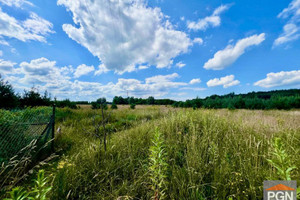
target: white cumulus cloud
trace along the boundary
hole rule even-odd
[[[287,19],[287,23],[284,25],[283,29],[283,33],[275,40],[273,45],[276,46],[277,46],[296,40],[300,37],[300,0],[294,0],[289,4],[290,5],[286,8],[277,16],[278,18]]]
[[[105,66],[104,64],[101,64],[97,67],[100,68],[96,71],[95,72],[94,74],[96,75],[100,75],[104,73],[107,73],[109,71]]]
[[[265,34],[263,33],[259,35],[255,35],[239,40],[234,46],[229,44],[226,48],[215,53],[213,58],[209,59],[204,65],[205,70],[206,69],[219,70],[223,69],[228,66],[235,62],[239,57],[245,53],[245,51],[248,47],[261,44],[265,39]]]
[[[16,65],[16,63],[9,61],[5,61],[7,60],[0,59],[0,73],[3,73],[3,75],[10,74],[8,73],[13,73],[14,71],[14,65]]]
[[[179,68],[185,67],[187,65],[181,61],[177,63],[176,62],[176,66]]]
[[[224,77],[212,79],[207,82],[207,85],[208,87],[223,86],[223,88],[226,88],[237,85],[241,82],[237,80],[233,80],[235,79],[235,76],[233,75],[229,75]]]
[[[80,64],[82,65],[79,65],[76,69],[74,73],[74,77],[76,78],[80,78],[79,77],[87,74],[95,70],[93,64],[92,66],[88,66],[84,64]]]
[[[212,15],[204,18],[203,19],[199,19],[197,22],[193,21],[188,21],[187,24],[188,29],[196,31],[199,30],[205,31],[207,28],[211,27],[215,27],[220,26],[221,22],[220,14],[221,14],[225,11],[229,9],[231,5],[227,4],[226,5],[222,5],[215,9]]]
[[[258,81],[253,84],[256,86],[258,86],[266,88],[276,87],[283,86],[300,86],[300,70],[296,70],[292,71],[283,71],[276,73],[268,73],[266,78]]]
[[[56,66],[56,61],[50,61],[46,58],[42,57],[37,59],[32,60],[29,62],[24,62],[20,63],[20,68],[17,73],[24,75],[24,77],[20,79],[20,82],[26,84],[35,84],[39,85],[50,84],[57,84],[58,82],[63,83],[67,81],[71,77],[67,76],[67,75],[71,73],[72,71],[71,67],[65,67],[59,68],[61,67]]]
[[[119,78],[115,83],[111,82],[104,84],[97,82],[93,82],[74,80],[74,69],[70,66],[58,67],[56,61],[47,60],[49,59],[43,57],[35,59],[28,62],[22,62],[19,68],[14,68],[12,73],[6,73],[4,77],[20,92],[24,89],[29,89],[34,85],[40,91],[47,90],[54,98],[54,96],[60,99],[69,98],[73,100],[94,100],[102,96],[112,99],[114,96],[127,95],[127,91],[130,96],[141,97],[149,97],[147,96],[162,97],[171,94],[172,89],[178,89],[185,86],[188,86],[188,83],[176,81],[180,76],[176,73],[164,75],[158,75],[146,78],[142,80],[134,79]],[[5,70],[12,71],[11,66]],[[17,63],[13,63],[14,66]]]
[[[142,0],[99,0],[95,1],[91,0],[58,0],[57,4],[64,6],[73,14],[73,20],[76,26],[69,24],[64,24],[63,29],[67,34],[71,38],[89,50],[95,56],[97,56],[105,68],[109,70],[113,70],[119,73],[134,71],[138,65],[153,65],[159,68],[168,67],[173,63],[173,59],[179,55],[188,51],[189,46],[193,43],[186,33],[175,30],[165,15],[161,12],[160,8],[152,8],[147,5],[146,1]]]
[[[286,24],[283,28],[284,32],[274,41],[274,45],[277,46],[294,40],[298,39],[300,37],[299,28],[297,25],[293,24]]]
[[[203,39],[201,38],[194,38],[193,43],[195,43],[201,45],[203,44]]]
[[[203,91],[207,89],[207,88],[193,87],[182,87],[178,89],[181,90],[186,90],[199,91]]]
[[[188,83],[193,84],[201,83],[201,81],[198,77],[197,79],[193,79]]]

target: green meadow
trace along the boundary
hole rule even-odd
[[[175,108],[164,106],[136,106],[136,109],[131,109],[127,106],[120,106],[115,110],[107,109],[104,114],[109,116],[104,129],[96,124],[101,124],[102,116],[101,110],[93,110],[88,106],[82,106],[78,110],[65,109],[58,109],[56,127],[58,131],[55,138],[55,149],[58,156],[42,167],[48,180],[47,185],[52,188],[47,194],[47,198],[54,199],[263,199],[263,180],[295,180],[300,181],[300,148],[300,111],[265,111],[233,110],[221,109],[217,110],[181,108]],[[105,152],[103,136],[104,131],[107,135],[106,141],[107,147]],[[25,188],[32,183],[28,180],[20,184]]]

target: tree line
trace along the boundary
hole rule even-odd
[[[268,92],[253,92],[246,94],[241,94],[235,95],[237,94],[232,93],[225,95],[220,96],[218,95],[213,95],[209,97],[202,99],[198,98],[190,100],[176,102],[172,105],[175,107],[182,107],[205,108],[220,109],[218,108],[239,109],[261,109],[265,110],[268,109],[283,109],[287,110],[295,108],[300,108],[300,89],[293,89],[291,90],[280,90]]]
[[[171,105],[176,102],[176,101],[169,99],[155,99],[155,98],[151,96],[146,99],[141,98],[137,98],[131,97],[124,98],[121,96],[115,96],[113,99],[113,103],[117,104],[121,104],[125,105],[128,104],[145,105]]]
[[[176,101],[168,99],[156,99],[153,97],[149,97],[146,99],[130,97],[124,98],[120,96],[115,96],[113,99],[113,103],[118,104],[157,105],[172,105],[173,107],[194,108],[211,108],[216,109],[220,108],[237,109],[285,109],[300,108],[300,89],[291,89],[287,90],[277,90],[265,92],[252,92],[245,94],[237,94],[231,93],[224,95],[212,95],[203,99],[197,97],[197,98],[191,100],[181,101]]]
[[[58,107],[62,107],[77,108],[76,103],[69,100],[70,99],[60,100],[60,101],[55,98],[52,101],[50,94],[46,91],[42,94],[39,93],[36,88],[31,88],[31,90],[27,91],[28,90],[24,90],[23,94],[16,93],[13,88],[12,85],[2,79],[0,74],[0,109],[2,108],[7,109],[22,108],[27,107],[46,106],[50,106],[54,104]]]
[[[237,94],[231,93],[224,95],[214,95],[204,98],[196,98],[191,100],[181,101],[177,101],[169,99],[156,99],[151,96],[147,98],[140,98],[116,96],[113,98],[112,105],[115,109],[119,104],[129,105],[133,108],[137,105],[171,105],[174,107],[180,107],[187,108],[191,107],[195,109],[198,108],[209,108],[216,109],[220,108],[237,109],[287,109],[300,108],[300,89],[290,89],[288,90],[277,90],[265,92],[252,92],[245,94]],[[91,104],[92,108],[97,109],[99,105],[97,101],[93,102],[83,101],[71,101],[67,99],[59,101],[55,98],[51,101],[51,97],[46,90],[43,95],[33,88],[29,91],[24,90],[22,95],[15,93],[12,85],[5,81],[0,77],[0,108],[11,109],[16,108],[40,106],[48,106],[55,103],[59,107],[64,107],[77,108],[77,105],[82,104]]]

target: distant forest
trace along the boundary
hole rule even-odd
[[[224,95],[214,95],[207,97],[203,99],[197,98],[191,100],[181,101],[176,101],[168,99],[154,99],[152,96],[146,99],[130,97],[126,98],[114,96],[113,103],[118,104],[129,104],[152,105],[171,105],[174,107],[182,107],[189,108],[187,107],[200,108],[212,108],[245,109],[285,109],[300,108],[300,89],[291,89],[287,90],[277,90],[266,92],[252,92],[245,94],[237,94],[231,93]]]
[[[191,100],[181,101],[177,101],[169,99],[156,99],[153,97],[149,97],[145,99],[141,98],[115,96],[112,103],[118,105],[122,104],[139,105],[171,105],[174,107],[180,107],[187,108],[191,107],[195,109],[198,108],[212,108],[217,109],[217,108],[240,109],[287,109],[300,108],[300,89],[290,89],[288,90],[277,90],[266,92],[252,92],[245,94],[236,94],[232,93],[224,95],[213,95],[203,99],[198,97]],[[5,81],[0,77],[0,108],[9,109],[39,106],[47,106],[55,104],[59,107],[77,108],[77,104],[94,104],[98,102],[78,101],[71,101],[68,99],[59,101],[55,99],[51,101],[51,97],[46,90],[43,95],[33,89],[29,91],[25,90],[22,95],[15,93],[12,85]]]

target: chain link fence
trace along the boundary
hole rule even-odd
[[[0,163],[4,163],[17,154],[34,140],[36,140],[37,149],[41,147],[51,140],[54,136],[55,112],[55,106],[49,107],[28,108],[21,110],[13,110],[9,111],[5,110],[0,110]],[[50,152],[53,147],[53,140],[47,147],[42,150],[46,153],[45,150]]]

